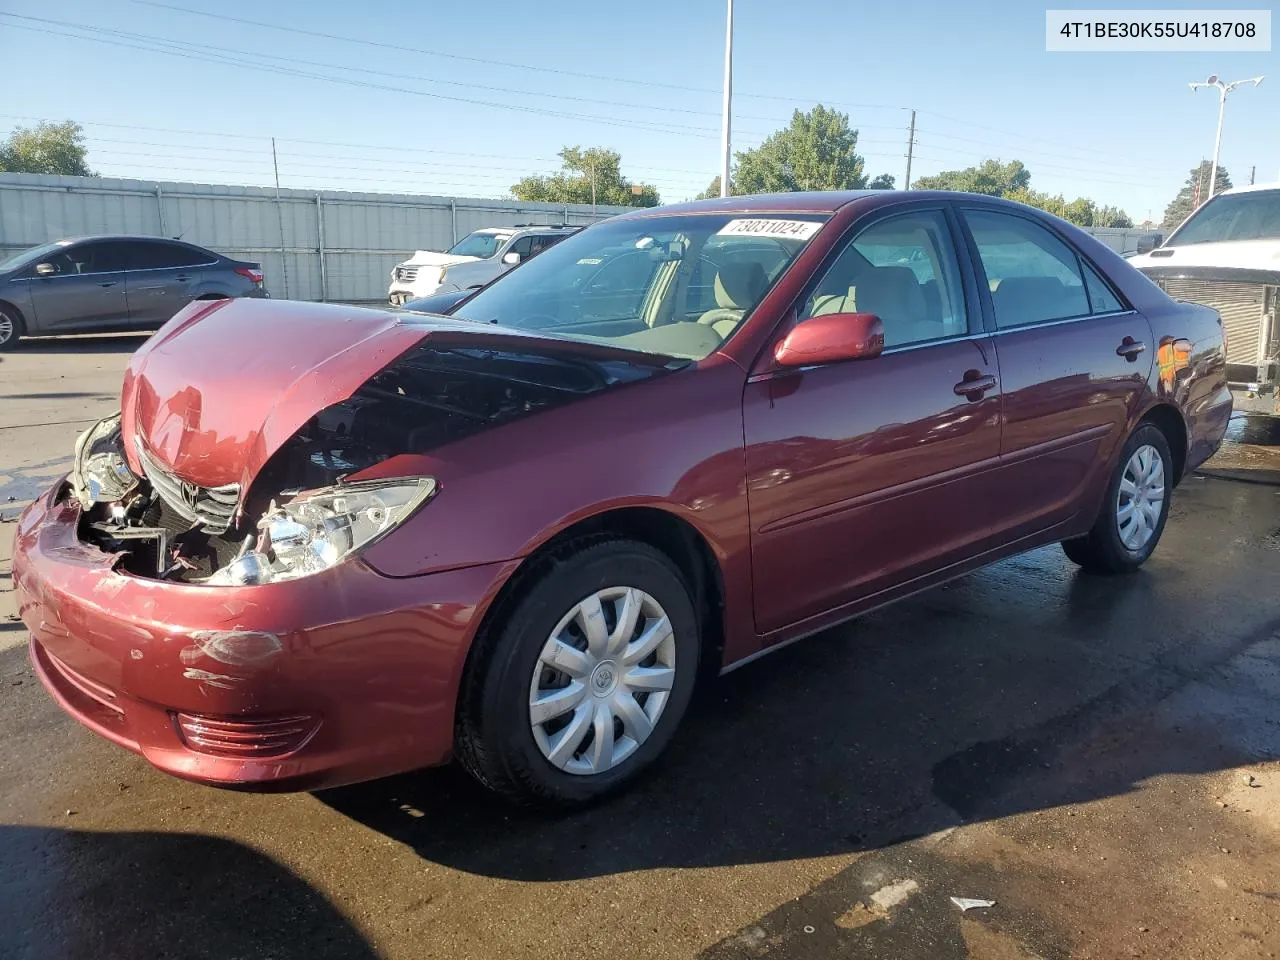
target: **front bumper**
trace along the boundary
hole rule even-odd
[[[395,306],[399,306],[406,302],[417,299],[421,299],[435,294],[457,289],[456,285],[446,282],[416,282],[412,283],[394,282],[390,286],[388,294],[388,304]]]
[[[147,580],[113,571],[114,558],[76,538],[79,507],[73,500],[56,500],[61,483],[30,505],[20,518],[13,554],[13,574],[20,615],[31,632],[31,657],[43,684],[66,711],[93,731],[139,754],[165,773],[212,785],[262,790],[302,790],[348,783],[444,762],[451,754],[456,693],[465,656],[481,614],[509,570],[509,564],[490,564],[414,578],[385,578],[356,559],[299,581],[244,587],[209,587]],[[223,748],[194,747],[190,721],[180,722],[185,714],[224,732]],[[304,732],[291,740],[280,731],[300,727]]]

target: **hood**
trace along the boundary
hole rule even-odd
[[[663,368],[669,358],[430,315],[395,315],[378,310],[285,301],[236,299],[195,303],[183,309],[134,355],[126,373],[122,398],[122,437],[131,468],[142,473],[137,448],[140,443],[151,459],[181,479],[206,488],[237,484],[247,490],[266,462],[318,413],[351,397],[369,380],[417,345],[438,343],[443,347],[512,350],[535,343],[540,353]]]
[[[1129,258],[1128,263],[1141,270],[1154,268],[1185,268],[1198,267],[1280,271],[1280,239],[1197,243],[1160,247],[1146,254]]]
[[[404,265],[429,266],[448,266],[460,263],[475,261],[481,259],[473,256],[464,256],[430,251],[418,250],[408,260],[402,261]]]

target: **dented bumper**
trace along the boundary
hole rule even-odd
[[[80,508],[73,499],[55,500],[56,487],[33,503],[20,518],[13,556],[13,573],[20,613],[31,634],[31,657],[44,685],[68,713],[99,734],[138,753],[167,773],[213,785],[264,790],[314,789],[385,775],[447,761],[451,750],[456,692],[466,652],[485,607],[509,572],[507,564],[490,564],[418,577],[390,579],[354,559],[313,576],[278,584],[215,588],[152,580],[115,572],[113,557],[76,538]]]

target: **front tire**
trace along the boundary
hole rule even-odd
[[[460,692],[456,744],[459,761],[484,785],[516,803],[563,807],[583,805],[618,790],[652,764],[670,742],[691,698],[700,656],[699,626],[688,587],[671,559],[647,543],[606,538],[566,545],[517,588],[520,592],[478,638]]]
[[[1154,550],[1162,534],[1168,515],[1173,482],[1171,450],[1162,431],[1152,424],[1142,424],[1130,437],[1122,450],[1107,488],[1106,496],[1092,529],[1085,537],[1063,541],[1062,547],[1069,559],[1092,572],[1115,574],[1135,570],[1145,562]]]
[[[4,304],[0,304],[0,352],[15,349],[25,331],[23,320],[16,310]]]

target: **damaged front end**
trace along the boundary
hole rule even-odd
[[[447,444],[598,392],[674,369],[672,365],[583,356],[521,343],[500,349],[463,345],[433,345],[428,338],[377,372],[348,397],[319,410],[264,460],[260,469],[245,482],[202,487],[168,469],[139,425],[122,432],[120,414],[99,422],[79,439],[68,487],[81,506],[80,539],[118,557],[115,569],[134,576],[212,586],[240,586],[296,579],[328,569],[392,531],[434,498],[440,489],[436,478],[420,475],[423,456]],[[125,450],[131,433],[134,450]]]

